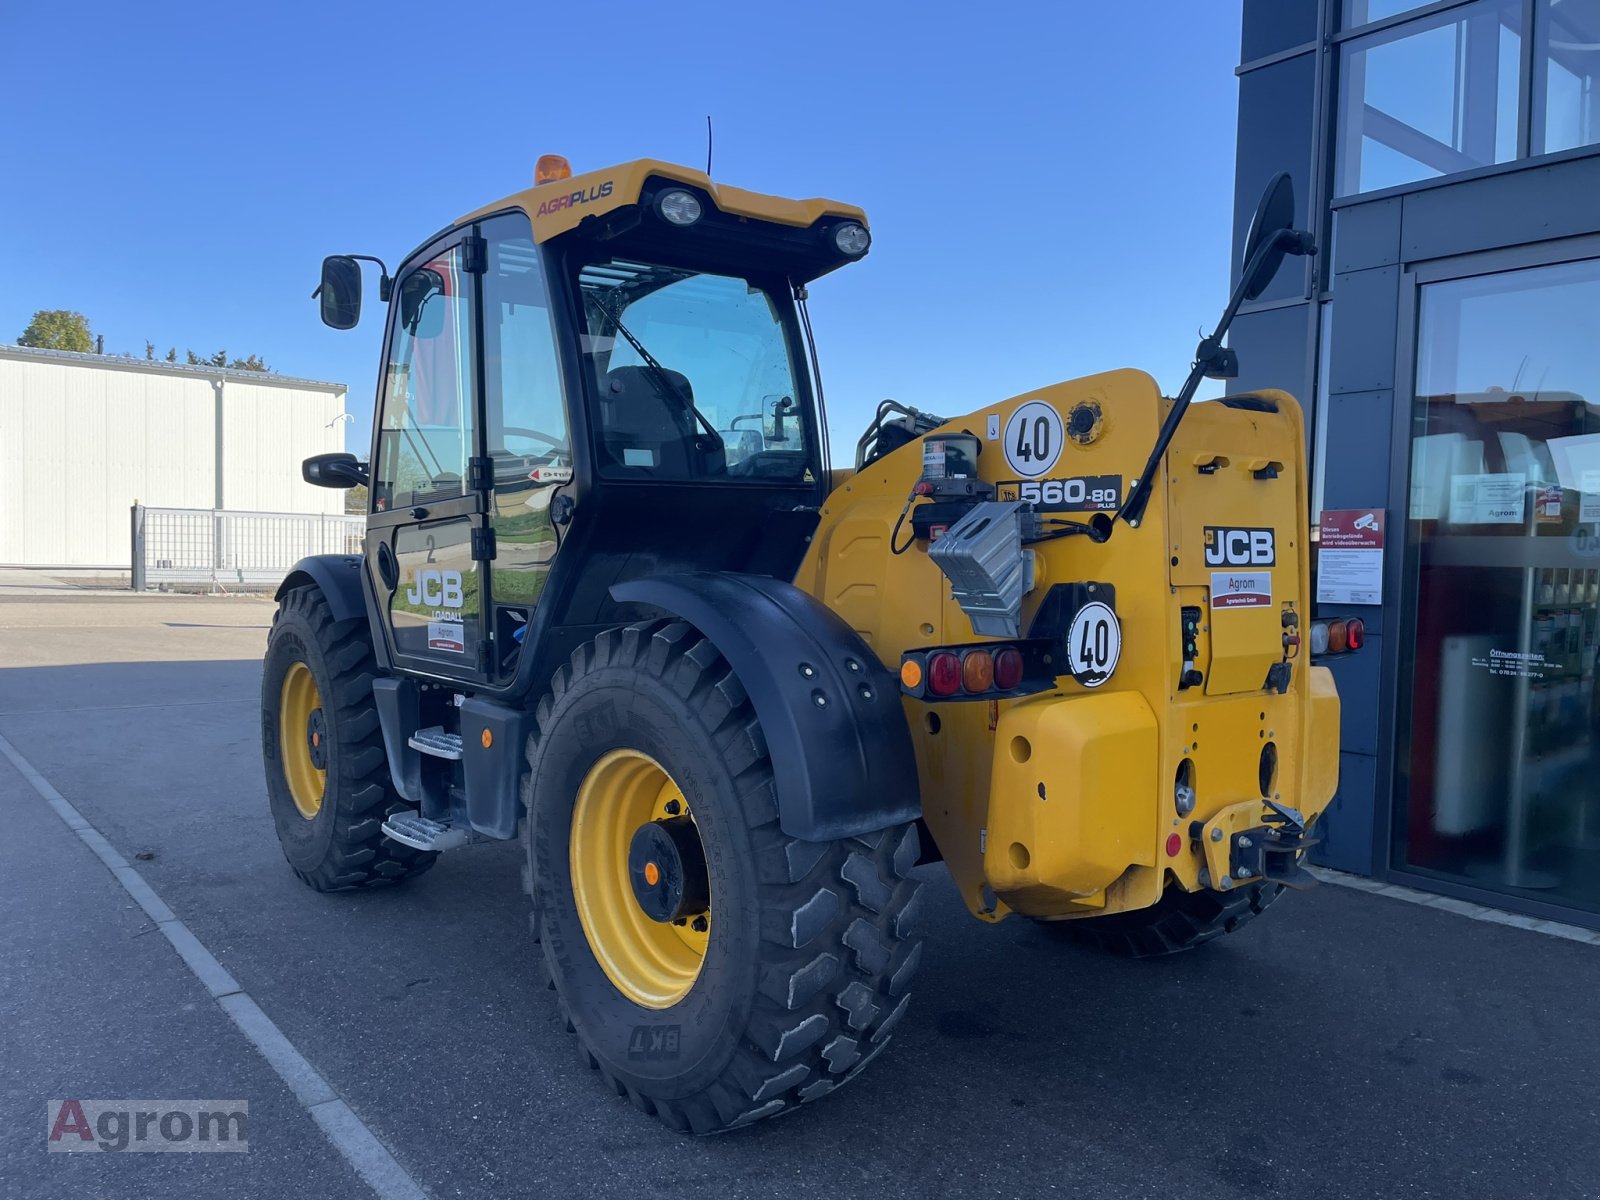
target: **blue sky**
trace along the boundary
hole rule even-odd
[[[5,5],[0,13],[0,149],[9,168],[0,191],[0,225],[11,235],[0,291],[0,338],[12,342],[38,307],[82,310],[111,351],[144,354],[144,343],[263,356],[279,372],[346,382],[365,450],[381,330],[373,312],[350,334],[324,329],[309,297],[324,253],[366,251],[394,263],[419,241],[466,211],[525,186],[540,152],[565,153],[579,171],[642,156],[703,164],[706,113],[716,121],[715,176],[728,183],[787,196],[825,195],[864,206],[874,229],[872,255],[816,285],[812,300],[837,449],[848,446],[885,395],[950,416],[1061,379],[1127,364],[1147,368],[1170,392],[1182,380],[1200,324],[1213,322],[1225,299],[1230,248],[1240,13],[1228,2],[756,5],[719,2],[499,5],[96,3]]]

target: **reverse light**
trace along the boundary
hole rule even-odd
[[[856,222],[845,222],[835,227],[832,232],[832,241],[839,252],[851,258],[859,257],[867,252],[871,243],[871,236],[865,227]]]
[[[537,160],[534,176],[535,186],[561,181],[571,177],[572,173],[569,161],[563,156],[555,154],[543,154]]]
[[[656,211],[667,223],[680,227],[688,227],[699,221],[703,214],[703,207],[700,201],[693,193],[683,189],[669,189],[659,194],[655,202]]]
[[[940,651],[930,656],[927,661],[927,690],[935,696],[946,697],[954,695],[961,690],[963,673],[961,660],[955,653],[948,651]]]

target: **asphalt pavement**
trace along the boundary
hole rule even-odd
[[[259,599],[82,595],[0,596],[0,736],[130,864],[418,1186],[433,1197],[711,1196],[1448,1197],[1600,1197],[1600,949],[1335,886],[1289,896],[1247,931],[1173,960],[1126,963],[1086,950],[1019,919],[991,928],[970,919],[939,868],[929,868],[925,955],[911,1009],[885,1052],[851,1086],[788,1118],[713,1139],[680,1138],[612,1095],[584,1065],[535,977],[515,843],[453,850],[415,884],[369,894],[320,896],[298,883],[281,858],[264,796],[257,718],[260,658],[272,607]],[[369,1187],[129,894],[16,767],[0,764],[0,1196],[360,1196]],[[251,1104],[247,1154],[46,1154],[46,1103],[63,1097],[244,1098]]]

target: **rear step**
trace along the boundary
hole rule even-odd
[[[473,839],[469,831],[430,819],[412,810],[392,814],[383,822],[382,831],[391,839],[420,850],[438,852],[463,846]]]
[[[408,745],[422,753],[449,760],[460,760],[463,755],[463,744],[460,734],[446,732],[441,725],[418,730],[408,738]]]

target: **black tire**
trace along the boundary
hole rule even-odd
[[[429,870],[438,855],[394,842],[380,828],[389,813],[409,807],[393,790],[371,685],[376,671],[366,620],[336,621],[319,589],[304,586],[285,594],[275,615],[263,666],[261,730],[267,789],[273,818],[286,859],[302,881],[321,892],[387,885]],[[310,819],[296,806],[284,764],[280,710],[284,677],[297,662],[308,667],[322,703],[327,776],[320,806]]]
[[[779,827],[774,779],[758,720],[738,679],[710,643],[682,622],[659,622],[604,632],[556,672],[528,745],[524,883],[533,901],[531,925],[566,1025],[580,1043],[580,1056],[616,1092],[678,1131],[705,1134],[731,1129],[814,1100],[855,1076],[886,1044],[906,1009],[922,946],[913,933],[920,884],[910,879],[919,848],[915,825],[901,825],[861,837],[818,843],[788,838]],[[694,816],[711,873],[712,934],[700,972],[687,994],[667,1009],[649,1009],[628,998],[608,979],[589,946],[574,901],[568,842],[578,786],[599,757],[618,748],[650,754],[682,789]]]
[[[1261,882],[1223,894],[1215,891],[1188,892],[1170,885],[1160,900],[1150,908],[1100,917],[1050,923],[1050,928],[1077,942],[1092,945],[1118,955],[1133,958],[1155,957],[1185,951],[1238,929],[1262,913],[1284,889],[1282,884]]]

